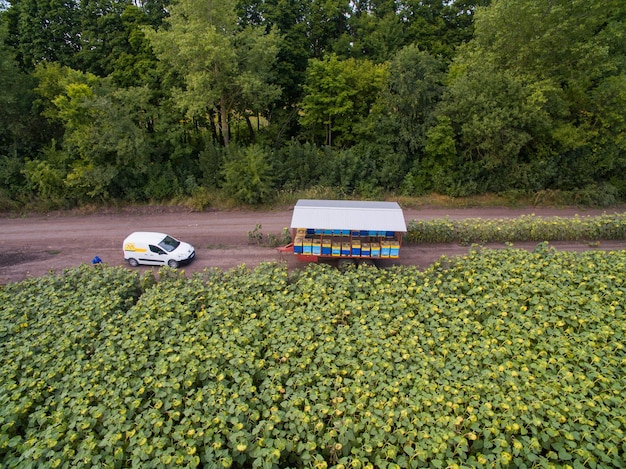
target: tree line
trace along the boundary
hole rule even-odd
[[[303,191],[326,186],[348,196],[377,197],[390,192],[412,196],[435,192],[457,197],[485,193],[527,194],[558,190],[591,203],[609,204],[626,198],[626,4],[621,0],[139,0],[13,0],[0,5],[0,209],[33,205],[65,208],[92,202],[164,200],[215,191],[246,205],[271,201],[278,191]]]

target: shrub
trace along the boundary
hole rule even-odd
[[[272,166],[268,159],[266,154],[262,147],[258,145],[253,145],[242,150],[234,155],[232,159],[228,161],[224,164],[224,178],[223,189],[238,202],[255,205],[267,202],[274,193],[272,170]]]

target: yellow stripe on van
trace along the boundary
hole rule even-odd
[[[125,245],[124,246],[124,250],[128,251],[141,253],[146,252],[147,252],[147,249],[143,248],[138,248],[133,244],[135,243],[129,243]]]

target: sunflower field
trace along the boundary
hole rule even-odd
[[[211,270],[191,276],[164,267],[157,276],[117,267],[85,266],[4,286],[0,291],[0,466],[16,468],[132,467],[303,468],[618,467],[626,465],[626,251],[557,252],[542,244],[533,252],[510,248],[501,250],[473,249],[465,257],[443,258],[425,271],[403,266],[381,270],[364,266],[343,271],[316,264],[291,274],[283,264],[263,264],[255,269]]]
[[[486,219],[482,218],[469,218],[459,219],[441,218],[429,220],[412,220],[408,223],[406,241],[410,243],[459,243],[465,245],[498,242],[504,243],[519,241],[579,241],[622,240],[626,239],[626,213],[606,213],[597,216],[551,217],[541,217],[533,215],[528,215],[512,218]]]

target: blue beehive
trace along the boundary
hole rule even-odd
[[[342,242],[341,245],[341,255],[344,256],[350,256],[351,252],[351,246],[349,242]]]
[[[321,246],[322,255],[329,256],[330,256],[332,252],[331,245],[331,240],[327,238],[326,238],[322,240],[322,248]]]

